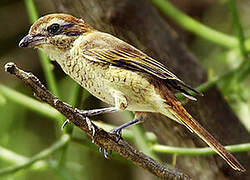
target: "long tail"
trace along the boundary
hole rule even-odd
[[[166,101],[167,107],[168,107],[166,112],[171,112],[178,120],[180,122],[184,125],[189,129],[194,132],[202,139],[215,151],[234,169],[242,172],[246,171],[244,167],[238,162],[236,158],[223,147],[216,139],[193,118],[192,117],[184,108],[181,104],[174,96],[170,91],[168,88],[164,93],[164,97]],[[166,113],[162,113],[166,115],[168,114]]]

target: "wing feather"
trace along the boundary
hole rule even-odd
[[[127,69],[136,71],[143,72],[150,74],[164,80],[172,80],[171,85],[176,89],[183,93],[184,95],[190,99],[194,100],[195,98],[190,95],[187,91],[182,88],[183,87],[195,92],[196,94],[200,94],[199,92],[187,85],[177,77],[171,72],[162,64],[154,59],[139,51],[137,51],[133,49],[124,49],[121,48],[117,49],[91,49],[83,52],[84,57],[92,61],[96,61]],[[179,86],[181,85],[182,87]]]
[[[175,79],[179,81],[181,81],[162,64],[150,57],[144,54],[140,53],[141,54],[124,49],[115,49],[111,50],[107,49],[90,49],[92,50],[85,51],[84,54],[90,56],[94,58],[98,61],[100,61],[119,66],[121,61],[125,63],[129,66],[130,65],[133,69],[138,67],[138,71],[144,71],[148,73],[153,74],[162,79]],[[90,59],[93,60],[92,58]]]

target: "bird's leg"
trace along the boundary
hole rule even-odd
[[[114,91],[114,95],[115,103],[115,107],[111,107],[98,109],[88,110],[81,110],[75,109],[76,111],[82,115],[82,116],[87,117],[95,116],[101,114],[113,112],[117,112],[117,111],[126,109],[127,105],[127,101],[125,97],[120,93],[116,91]]]
[[[117,137],[117,142],[119,142],[119,141],[122,137],[122,130],[133,125],[143,122],[143,117],[142,119],[141,113],[136,112],[135,115],[134,119],[128,122],[123,124],[120,126],[116,128],[111,130],[110,132],[111,134],[115,134]],[[109,154],[107,150],[104,148],[100,147],[99,150],[101,153],[103,149],[103,151],[105,159],[108,159]],[[110,150],[110,154],[112,153]]]
[[[111,107],[109,108],[114,110],[112,111],[109,112],[114,112],[120,110],[125,110],[127,106],[127,99],[120,93],[116,91],[114,91],[113,96],[114,94],[115,106],[116,107]],[[118,135],[118,140],[116,141],[119,141],[121,137],[121,130],[138,122],[133,122],[133,124],[132,121],[129,122],[110,131],[110,133]],[[100,147],[99,150],[101,153],[103,149],[103,151],[105,159],[108,159],[109,153],[111,156],[112,152],[113,151],[107,151],[107,149]]]
[[[90,110],[81,110],[75,109],[75,111],[76,111],[82,115],[84,118],[85,116],[87,123],[88,121],[89,128],[90,130],[94,128],[90,128],[90,122],[91,122],[89,118],[88,117],[94,116],[105,113],[114,112],[118,111],[119,110],[115,107],[109,107],[107,108],[96,109]],[[68,118],[67,120],[65,120],[61,128],[61,130],[63,130],[65,126],[69,123],[69,122]],[[94,130],[93,133],[94,135]]]
[[[123,124],[116,128],[111,130],[110,133],[112,134],[116,134],[118,137],[117,141],[119,141],[121,138],[121,133],[122,135],[121,131],[126,128],[130,126],[134,125],[138,123],[140,123],[140,121],[138,119],[134,118],[134,119],[128,122]]]
[[[116,111],[120,110],[115,107],[109,107],[107,108],[96,109],[90,110],[78,110],[76,111],[82,115],[82,116],[87,117],[95,116],[101,114],[112,112],[118,112]]]
[[[101,114],[113,112],[117,112],[119,109],[116,107],[109,107],[107,108],[96,109],[90,110],[81,110],[75,109],[76,111],[86,118],[86,122],[88,123],[89,130],[92,130],[92,136],[94,136],[95,132],[95,130],[94,125],[93,127],[91,120],[87,117],[95,116]],[[62,129],[66,126],[65,125],[70,121],[66,120],[63,124]],[[107,156],[106,154],[105,157]]]
[[[127,106],[127,101],[125,97],[121,95],[116,95],[118,93],[113,93],[115,94],[115,107],[111,107],[98,109],[88,110],[80,110],[75,108],[75,111],[81,114],[82,116],[87,118],[88,117],[95,116],[101,114],[113,112],[116,112],[120,110],[121,109],[125,109]],[[61,128],[62,131],[65,127],[69,122],[68,118],[63,124]],[[90,119],[86,119],[86,120],[88,123],[90,130],[94,128],[92,128],[90,126]]]
[[[136,124],[144,122],[143,121],[143,120],[145,113],[137,112],[135,112],[135,114],[134,119],[128,122],[123,124],[116,128],[111,130],[110,133],[112,134],[116,134],[118,136],[118,140],[117,140],[118,142],[121,138],[123,128],[124,129],[131,126]]]

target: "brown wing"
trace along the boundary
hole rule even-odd
[[[97,49],[92,49],[85,52],[83,53],[105,63],[109,63],[116,66],[120,67],[120,66],[124,65],[128,68],[136,69],[139,71],[143,71],[149,73],[158,77],[162,79],[179,79],[165,67],[160,63],[152,58],[144,54],[129,50],[130,49],[111,49],[113,50],[105,49],[101,49],[95,50]]]
[[[199,92],[187,85],[177,77],[164,66],[164,65],[143,53],[140,52],[133,49],[98,49],[92,49],[88,50],[83,53],[84,57],[88,59],[89,60],[96,61],[104,63],[107,63],[118,67],[136,71],[148,73],[148,74],[152,75],[161,79],[168,80],[173,87],[181,92],[190,99],[195,100],[195,98],[191,96],[188,92],[181,87],[182,86],[198,94],[200,94]]]

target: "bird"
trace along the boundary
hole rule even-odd
[[[143,122],[144,117],[147,112],[155,112],[160,113],[177,122],[187,127],[190,131],[195,133],[203,140],[235,170],[244,172],[245,168],[239,163],[235,157],[231,154],[204,128],[189,114],[175,96],[175,92],[179,92],[191,100],[197,100],[188,92],[192,91],[197,94],[201,93],[186,84],[175,75],[167,69],[167,67],[156,60],[152,58],[135,47],[112,35],[95,29],[80,18],[75,17],[69,14],[59,13],[49,14],[39,18],[30,28],[29,32],[19,43],[20,47],[36,48],[40,49],[46,53],[52,61],[56,61],[65,73],[87,90],[94,96],[112,106],[108,108],[93,110],[97,113],[112,112],[126,110],[134,112],[135,115],[133,120],[122,125],[109,132],[121,136],[121,130],[137,123]]]

